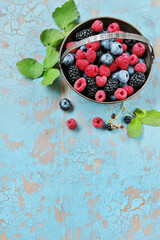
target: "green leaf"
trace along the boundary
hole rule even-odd
[[[75,3],[74,0],[70,0],[66,2],[59,8],[59,7],[55,9],[55,10],[52,14],[54,20],[59,28],[62,29],[66,28],[70,23],[74,21],[79,17],[79,13],[78,11]]]
[[[55,80],[57,78],[60,76],[60,71],[57,69],[56,69],[50,68],[52,69],[48,69],[44,74],[44,78],[41,83],[43,86],[47,86],[52,84]]]
[[[43,66],[46,68],[50,68],[52,67],[58,62],[59,58],[59,52],[56,51],[53,47],[49,46],[47,46],[46,51],[46,57],[43,62]]]
[[[152,110],[148,112],[146,116],[142,119],[142,121],[144,124],[156,126],[160,126],[160,112],[159,112],[156,110]]]
[[[141,121],[136,118],[133,118],[129,124],[128,125],[128,129],[127,127],[128,133],[131,137],[137,137],[141,135],[142,133],[142,125]]]
[[[66,27],[64,30],[64,35],[67,36],[70,31],[77,25],[77,22],[73,22],[71,23],[67,26]]]
[[[62,32],[57,29],[47,29],[43,31],[40,36],[41,42],[45,45],[49,45],[53,47],[55,47],[59,45],[62,41],[64,38],[64,36]]]
[[[147,109],[136,108],[136,110],[134,111],[137,117],[141,119],[141,118],[145,117],[148,111]]]
[[[18,62],[17,63],[16,65],[19,71],[26,77],[33,79],[35,79],[41,76],[43,72],[43,68],[42,64],[41,64],[34,59],[30,58],[25,58],[27,59],[24,59]]]

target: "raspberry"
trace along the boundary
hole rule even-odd
[[[102,76],[97,76],[96,78],[96,82],[97,86],[102,87],[107,83],[107,78],[105,76],[101,77]]]
[[[74,89],[79,92],[81,92],[85,89],[86,85],[86,79],[84,78],[80,78],[75,82],[74,87]]]
[[[79,69],[76,65],[72,65],[68,67],[68,77],[69,81],[73,84],[79,77],[80,79],[80,70]]]
[[[90,63],[94,62],[96,58],[96,52],[94,50],[90,49],[89,49],[86,54],[86,57],[89,62]]]
[[[118,70],[118,66],[115,60],[109,67],[110,71],[110,72],[114,72]]]
[[[127,49],[127,45],[125,43],[121,43],[121,44],[123,48],[124,53]]]
[[[125,91],[123,88],[119,88],[115,91],[114,95],[117,99],[121,100],[126,99],[127,95],[126,89]]]
[[[104,89],[104,90],[106,93],[106,95],[110,95],[114,94],[114,93],[118,87],[118,80],[110,78],[107,80],[106,86],[105,84]]]
[[[87,49],[91,49],[95,51],[99,49],[100,45],[100,42],[96,41],[98,42],[94,42],[86,44]]]
[[[76,120],[75,120],[71,118],[72,119],[67,120],[66,124],[68,127],[68,128],[72,130],[77,128],[77,124]]]
[[[129,62],[129,58],[128,54],[124,53],[121,55],[117,58],[116,57],[116,62],[119,68],[121,68],[123,70],[127,70],[128,68]]]
[[[135,68],[134,66],[135,71],[145,73],[147,69],[146,68],[146,64],[144,63],[139,63],[135,65]]]
[[[98,72],[98,66],[92,64],[88,66],[87,67],[85,70],[85,74],[89,77],[93,77],[97,76]]]
[[[98,117],[95,117],[93,120],[93,125],[95,128],[99,128],[103,127],[104,124],[102,119]]]
[[[134,65],[138,62],[138,58],[137,55],[133,54],[132,54],[129,59],[129,63],[130,65]]]
[[[115,39],[117,42],[122,43],[123,43],[124,39]],[[121,30],[115,32],[119,32],[124,33],[124,31],[119,31]]]
[[[78,59],[76,62],[77,67],[82,71],[86,71],[84,70],[88,67],[89,63],[86,59]]]
[[[123,89],[127,92],[127,96],[129,96],[133,94],[134,92],[134,90],[132,86],[127,86],[129,85],[123,87]]]
[[[135,44],[132,49],[132,53],[137,55],[139,57],[143,55],[145,51],[145,45],[139,42]]]
[[[75,37],[76,41],[79,41],[85,38],[87,38],[93,35],[94,35],[94,31],[90,28],[88,29],[84,29],[78,32],[77,32]]]
[[[102,102],[106,99],[106,95],[104,91],[102,90],[100,90],[96,92],[95,98],[97,101]]]
[[[66,49],[67,49],[71,46],[75,44],[75,42],[68,42],[66,45]],[[77,51],[77,49],[75,49],[70,52],[73,53]]]
[[[94,32],[101,32],[103,29],[103,22],[99,20],[98,20],[94,21],[94,22],[91,27]]]
[[[86,57],[86,53],[84,52],[80,49],[78,49],[75,56],[76,60],[81,59],[85,59]]]
[[[111,23],[108,27],[108,32],[110,33],[115,32],[120,30],[120,28],[118,24],[114,22],[115,23]]]
[[[102,76],[109,77],[110,75],[110,70],[106,65],[102,65],[100,66],[98,71],[100,76]]]

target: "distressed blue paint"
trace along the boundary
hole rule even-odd
[[[143,135],[136,139],[129,138],[124,130],[111,132],[95,129],[91,125],[93,117],[98,116],[107,120],[113,111],[118,112],[120,105],[104,106],[87,101],[81,98],[65,86],[65,93],[59,80],[51,87],[46,88],[41,86],[41,79],[30,81],[26,79],[16,70],[15,63],[24,57],[35,57],[42,62],[45,55],[45,49],[39,39],[39,35],[43,29],[55,27],[51,14],[54,8],[61,5],[62,1],[56,1],[26,0],[12,0],[6,1],[2,0],[0,12],[1,40],[0,70],[1,84],[0,107],[1,111],[0,126],[0,134],[1,138],[0,149],[1,170],[0,175],[1,183],[0,188],[0,235],[2,240],[10,239],[63,240],[97,240],[148,239],[146,240],[160,239],[160,219],[159,215],[160,195],[159,181],[160,167],[160,152],[158,140],[160,133],[160,128],[145,126]],[[155,38],[160,36],[159,26],[160,22],[160,1],[149,0],[137,1],[118,1],[114,0],[98,1],[76,1],[82,21],[95,16],[111,16],[121,18],[131,23],[140,29],[145,36],[155,43]],[[150,109],[154,108],[159,109],[160,96],[159,91],[159,82],[155,80],[160,76],[158,67],[160,54],[159,50],[156,46],[156,58],[151,79],[138,98],[126,102],[127,106],[133,111],[137,106]],[[59,100],[64,96],[70,98],[75,107],[73,113],[63,113],[58,106]],[[65,121],[71,117],[78,119],[79,129],[75,131],[69,131],[65,126]],[[61,214],[55,214],[59,210]],[[50,154],[45,155],[48,150]],[[48,149],[43,148],[48,145]]]

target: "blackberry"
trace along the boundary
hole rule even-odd
[[[84,92],[85,95],[90,98],[95,98],[95,95],[98,90],[99,90],[98,86],[97,86],[94,78],[86,77],[87,84]]]
[[[125,123],[129,124],[131,121],[131,116],[125,116],[124,119]]]
[[[79,68],[75,65],[72,65],[68,67],[68,78],[71,83],[74,84],[75,81],[79,78],[80,78],[80,72]]]
[[[94,35],[94,31],[90,28],[89,29],[85,29],[78,32],[77,32],[75,37],[76,41],[79,41],[83,39]]]
[[[110,78],[109,78],[105,86],[104,85],[104,90],[106,93],[106,95],[110,95],[114,94],[114,93],[117,89],[119,87],[118,80]]]
[[[142,85],[146,82],[146,78],[145,74],[140,72],[136,72],[136,73],[132,75],[132,76],[128,82],[128,85],[132,86],[134,89],[138,89],[138,88],[142,87]]]
[[[124,42],[128,47],[129,48],[131,49],[136,43],[136,40],[129,39],[125,39]]]
[[[101,62],[101,58],[104,53],[102,50],[98,50],[96,53],[96,59],[95,64],[99,65],[103,64]]]
[[[110,131],[112,130],[111,124],[109,123],[106,125],[106,129]]]
[[[115,119],[116,115],[115,113],[112,113],[111,118],[114,119]]]

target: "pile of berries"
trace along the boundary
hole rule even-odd
[[[104,40],[90,43],[80,47],[79,49],[74,49],[71,53],[67,54],[63,60],[63,65],[66,77],[74,89],[90,99],[95,99],[100,102],[107,101],[113,101],[126,99],[127,97],[131,95],[143,86],[146,80],[146,65],[144,59],[145,45],[134,40],[114,39]],[[75,34],[75,41],[66,43],[66,49],[75,44],[75,42],[94,35],[107,32],[109,33],[116,32],[122,32],[118,23],[114,22],[108,26],[104,26],[102,21],[97,20],[87,29],[81,30]]]

